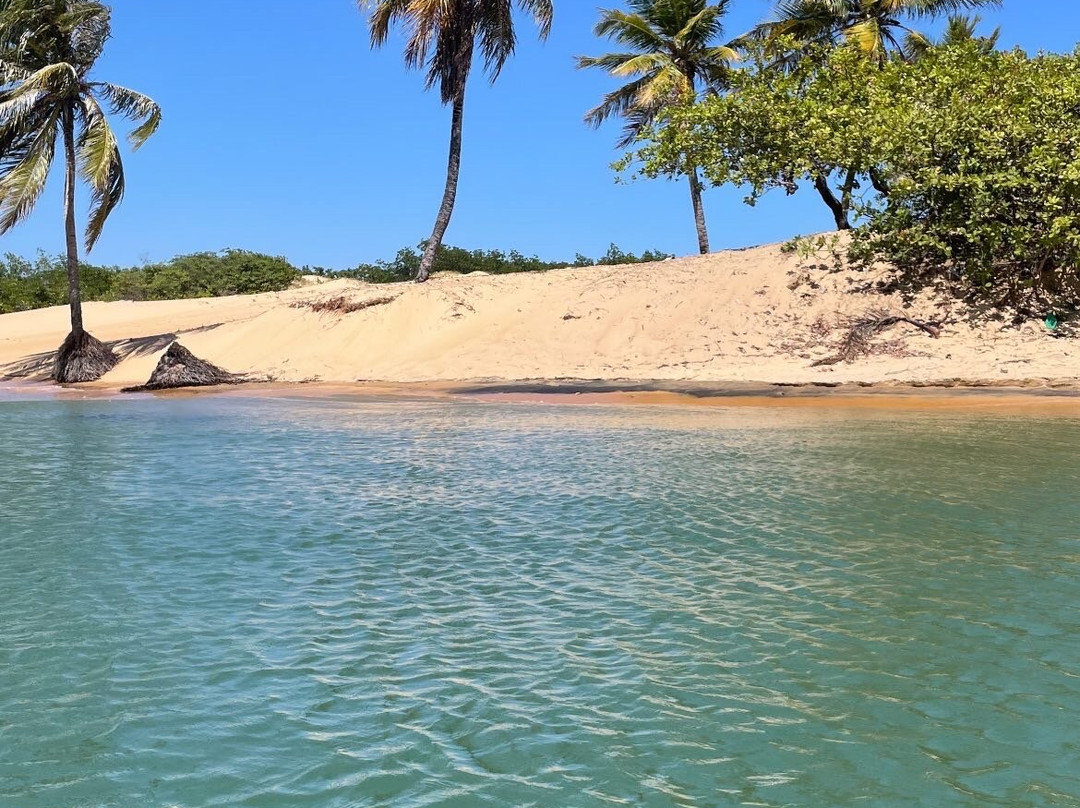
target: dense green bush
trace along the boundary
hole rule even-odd
[[[299,270],[283,258],[234,249],[177,256],[169,261],[132,268],[104,267],[82,264],[80,277],[85,301],[182,299],[278,291],[291,287],[303,274],[317,274],[329,277],[352,277],[374,283],[399,282],[413,278],[418,270],[424,244],[417,249],[402,248],[392,261],[382,261],[342,271],[308,267]],[[40,254],[33,262],[10,254],[0,260],[0,313],[67,304],[67,280],[64,259]],[[467,273],[478,271],[497,274],[548,270],[569,265],[582,266],[625,264],[663,260],[671,256],[657,251],[647,251],[640,256],[623,252],[612,244],[605,256],[595,260],[578,254],[574,262],[549,262],[514,251],[508,253],[447,247],[440,248],[434,271]]]
[[[226,250],[219,253],[201,253],[176,257],[167,262],[135,268],[103,267],[86,264],[81,265],[80,278],[84,300],[98,301],[121,300],[154,300],[258,293],[289,288],[300,276],[300,271],[284,259],[240,250]],[[0,313],[67,304],[67,284],[66,267],[63,259],[40,254],[33,262],[10,254],[0,261]]]
[[[206,252],[179,256],[163,264],[152,264],[135,271],[145,276],[146,299],[172,299],[261,293],[285,289],[299,279],[301,272],[285,259],[229,248],[219,253]],[[132,283],[132,292],[138,291],[137,277],[124,279]]]
[[[527,256],[515,250],[506,253],[496,250],[468,250],[457,247],[442,245],[437,252],[433,272],[452,272],[466,274],[477,271],[494,274],[543,271],[570,266],[577,267],[642,263],[665,260],[671,255],[649,249],[640,256],[624,252],[612,244],[606,254],[597,260],[578,253],[573,261],[545,261],[535,256]],[[317,274],[352,277],[374,283],[406,281],[416,276],[425,245],[422,241],[417,248],[402,248],[392,261],[380,261],[340,272],[318,268],[305,268],[305,271]]]
[[[872,103],[880,107],[873,124],[879,133],[879,161],[884,167],[889,188],[869,207],[866,224],[857,232],[852,251],[864,261],[888,260],[912,272],[949,273],[998,301],[1013,304],[1058,297],[1080,298],[1080,54],[1028,57],[1019,51],[989,54],[971,46],[935,51],[914,66],[891,65],[872,85]]]
[[[858,262],[890,261],[918,280],[946,279],[1001,303],[1063,294],[1080,299],[1080,54],[1028,56],[1021,51],[997,52],[978,39],[929,50],[914,63],[895,59],[878,66],[845,47],[815,50],[789,70],[777,70],[761,57],[733,78],[731,94],[673,110],[636,154],[648,175],[674,174],[685,154],[700,165],[711,183],[747,186],[751,204],[772,188],[791,193],[810,187],[829,202],[840,226],[851,216],[856,226],[849,255]]]
[[[63,266],[58,260],[40,254],[34,262],[9,253],[0,262],[0,313],[39,308],[63,304],[67,299],[67,281]]]

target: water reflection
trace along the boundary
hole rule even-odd
[[[1075,421],[919,415],[897,418],[824,412],[565,408],[441,402],[134,400],[0,404],[0,498],[0,803],[17,808],[88,806],[767,805],[1080,805],[1080,753],[1071,719],[1080,709],[1080,666],[1075,651],[1080,572]]]

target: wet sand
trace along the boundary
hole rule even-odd
[[[781,385],[734,382],[728,384],[676,383],[662,381],[533,380],[517,383],[497,381],[400,383],[384,382],[352,383],[257,383],[122,394],[117,388],[104,385],[59,386],[46,382],[0,381],[0,402],[47,398],[68,400],[149,397],[174,399],[208,396],[246,398],[300,398],[338,400],[466,400],[496,404],[537,404],[557,406],[639,406],[693,408],[733,408],[828,409],[923,412],[977,412],[1047,416],[1080,417],[1080,383],[1068,379],[1049,384],[1030,381],[962,384],[954,380],[938,385]]]

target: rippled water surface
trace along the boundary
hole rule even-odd
[[[121,400],[0,402],[0,806],[10,808],[118,808],[470,806],[1055,806],[1080,806],[1080,421],[1000,417],[597,408],[455,403],[139,398]]]

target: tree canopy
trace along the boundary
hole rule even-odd
[[[29,216],[42,192],[52,167],[58,139],[71,128],[75,142],[77,169],[92,190],[92,204],[84,239],[89,251],[100,237],[105,221],[125,194],[125,179],[119,141],[111,127],[107,113],[130,118],[138,124],[129,137],[131,147],[138,150],[157,129],[162,119],[160,107],[147,96],[113,83],[94,80],[89,76],[110,35],[110,11],[102,3],[67,0],[7,0],[0,8],[0,234],[7,231]]]
[[[1028,56],[1021,51],[996,52],[976,37],[932,49],[914,62],[894,58],[879,66],[864,59],[855,47],[823,47],[788,71],[768,69],[768,54],[758,50],[755,68],[734,76],[731,93],[670,110],[638,152],[646,175],[674,174],[687,155],[702,167],[708,182],[746,187],[750,204],[772,189],[792,194],[825,175],[847,182],[844,202],[858,218],[851,253],[862,261],[887,260],[915,275],[961,279],[969,290],[993,293],[1006,288],[1015,300],[1025,291],[1040,294],[1080,293],[1076,280],[1080,259],[1080,54]]]
[[[882,64],[893,54],[909,60],[926,50],[932,43],[925,33],[912,25],[915,21],[944,15],[951,16],[966,10],[1000,5],[1002,0],[779,0],[774,18],[757,25],[745,39],[766,42],[771,53],[785,55],[784,61],[805,58],[805,46],[848,44],[874,63]]]

